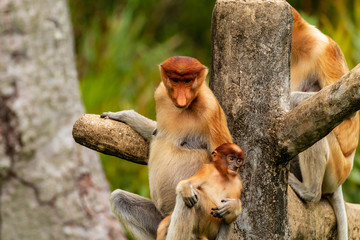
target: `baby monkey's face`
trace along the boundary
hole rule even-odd
[[[243,160],[242,156],[238,156],[235,154],[230,154],[226,156],[226,160],[228,164],[228,173],[231,175],[237,175],[239,172],[241,166],[242,166],[244,159]]]

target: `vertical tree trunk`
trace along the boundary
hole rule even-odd
[[[243,210],[236,224],[236,239],[289,239],[289,226],[287,210],[287,179],[288,169],[286,165],[278,165],[280,153],[272,146],[278,146],[274,128],[276,119],[289,109],[290,49],[292,20],[290,7],[285,1],[239,0],[218,0],[214,9],[212,23],[212,57],[210,86],[227,115],[230,130],[235,140],[246,152],[247,158],[241,173],[244,182],[243,201]]]
[[[115,218],[111,216],[108,199],[109,189],[97,154],[76,144],[72,138],[72,125],[83,112],[80,99],[74,62],[71,26],[66,1],[14,0],[1,0],[0,5],[0,239],[8,240],[31,239],[41,240],[58,239],[123,239],[124,235]]]

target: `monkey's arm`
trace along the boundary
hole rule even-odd
[[[204,183],[208,179],[209,173],[209,164],[205,164],[199,171],[189,178],[181,181],[178,184],[176,188],[176,192],[181,195],[185,203],[188,207],[193,207],[198,201],[198,194],[196,189]]]
[[[113,120],[114,120],[126,123],[128,125],[146,139],[150,141],[156,128],[156,121],[154,121],[143,116],[133,110],[123,110],[125,111],[113,112],[106,112],[102,113],[100,117],[103,118],[107,117]]]
[[[295,92],[291,92],[290,99],[290,107],[293,108],[294,108],[304,101],[317,93],[318,92],[309,92],[293,91]]]
[[[198,197],[196,192],[191,182],[187,179],[179,182],[176,189],[177,194],[180,194],[186,206],[190,208],[194,206],[198,201]]]
[[[230,199],[228,198],[221,201],[223,204],[215,208],[212,208],[213,212],[210,213],[215,217],[222,218],[223,218],[226,223],[229,224],[236,220],[236,219],[239,215],[241,212],[242,207],[241,206],[241,200],[239,199]]]

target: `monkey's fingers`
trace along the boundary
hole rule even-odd
[[[105,112],[100,115],[101,118],[103,118],[107,117],[113,120],[114,120],[126,123],[132,119],[147,119],[133,110],[121,110],[123,111],[115,112]]]
[[[219,217],[219,218],[223,218],[231,212],[226,208],[222,208],[224,209],[221,209],[216,212]]]
[[[120,121],[121,121],[121,119],[120,114],[112,112],[104,112],[99,116],[102,118],[106,118],[106,117],[113,120]]]
[[[100,117],[103,118],[107,117],[108,116],[108,112],[105,112],[101,114]]]
[[[196,192],[193,188],[192,190],[192,195],[190,197],[186,197],[186,201],[185,204],[189,207],[193,207],[198,201],[198,197]]]
[[[223,218],[217,213],[219,212],[211,212],[211,215],[217,218]]]
[[[122,120],[121,116],[124,115],[120,112],[104,112],[99,116],[102,118],[108,117],[108,118],[113,120],[122,121]]]
[[[195,196],[187,197],[183,198],[185,205],[190,208],[194,206],[198,201],[196,194]]]
[[[223,218],[231,212],[231,207],[229,203],[229,201],[232,199],[225,199],[221,201],[226,203],[222,205],[215,208],[212,208],[212,210],[215,211],[211,213],[214,217]]]
[[[192,208],[194,205],[195,204],[188,200],[185,200],[185,204],[188,208]]]
[[[223,218],[230,213],[229,211],[225,210],[217,210],[219,211],[215,211],[211,212],[211,215],[217,218]]]
[[[188,200],[190,199],[185,198],[183,199],[186,206],[190,208],[194,205]]]

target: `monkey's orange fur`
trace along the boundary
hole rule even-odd
[[[294,8],[293,11],[293,33],[291,55],[291,91],[302,91],[313,90],[312,87],[319,88],[314,90],[319,90],[335,82],[348,72],[346,61],[338,45],[330,38],[322,33],[317,29],[306,22]],[[346,119],[332,131],[327,138],[330,146],[330,154],[329,163],[331,167],[331,173],[333,180],[330,189],[343,183],[351,171],[354,154],[358,144],[359,132],[359,114],[357,113]],[[333,133],[334,137],[331,136]]]
[[[240,147],[235,144],[226,143],[220,146],[213,152],[213,162],[204,165],[196,174],[189,178],[180,182],[177,187],[177,193],[178,195],[175,209],[172,215],[166,217],[159,225],[157,236],[157,240],[173,239],[178,240],[178,239],[187,240],[193,235],[198,239],[221,239],[225,240],[229,238],[231,225],[236,219],[241,211],[241,202],[240,200],[242,188],[242,183],[238,173],[245,157],[243,152]],[[219,206],[226,206],[227,213],[221,216],[217,216],[211,211],[221,211]],[[196,199],[192,205],[184,205],[184,199]],[[221,227],[229,228],[228,231],[219,231]],[[229,156],[234,157],[236,161],[230,161]],[[189,212],[183,216],[183,211]],[[221,200],[227,199],[225,203]],[[180,204],[183,208],[178,208]],[[172,226],[171,221],[175,222]],[[186,219],[181,218],[186,217]]]
[[[154,239],[161,219],[171,213],[175,206],[176,194],[175,189],[179,182],[192,176],[206,163],[210,161],[210,153],[219,145],[232,142],[232,138],[228,129],[224,113],[214,95],[204,82],[208,72],[207,68],[194,58],[177,56],[167,59],[159,66],[160,74],[162,81],[155,92],[157,123],[144,117],[132,110],[127,110],[114,113],[110,112],[104,113],[100,117],[106,117],[126,123],[146,139],[150,141],[150,150],[148,164],[151,200],[120,190],[114,191],[111,196],[113,211],[119,219],[133,235],[136,239]]]
[[[227,142],[232,142],[232,138],[228,129],[225,116],[218,102],[212,92],[204,82],[208,71],[198,60],[188,57],[172,57],[160,65],[160,69],[162,81],[156,91],[155,94],[157,121],[157,134],[151,142],[149,160],[148,164],[149,168],[149,181],[151,197],[159,211],[165,216],[170,214],[175,204],[175,189],[178,182],[191,176],[200,169],[203,164],[209,162],[209,153],[215,149],[215,147]],[[190,147],[182,146],[180,142],[185,142],[190,145],[206,145],[203,147]],[[170,79],[178,79],[175,82]],[[178,102],[178,98],[183,99]]]

